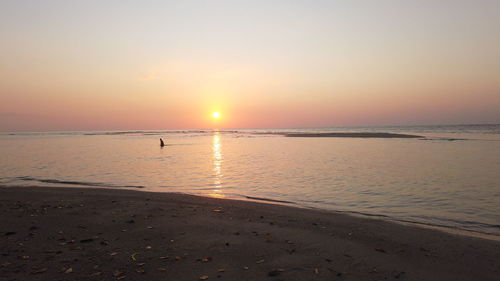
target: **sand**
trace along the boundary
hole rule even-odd
[[[338,137],[351,138],[425,138],[425,137],[417,135],[404,134],[394,133],[372,132],[340,132],[336,133],[289,133],[281,134],[287,137],[333,137],[340,138]]]
[[[343,214],[253,202],[207,198],[187,195],[124,190],[34,187],[0,187],[0,280],[455,280],[500,280],[500,242],[445,233],[435,230],[397,224],[380,220],[356,217]]]

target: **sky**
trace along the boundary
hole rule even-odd
[[[1,0],[0,8],[0,131],[90,130],[231,128],[265,128],[500,123],[500,0],[452,0],[280,1],[274,0],[232,1],[90,1],[47,1]],[[220,112],[221,118],[212,118],[213,112]]]

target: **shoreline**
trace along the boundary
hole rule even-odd
[[[76,189],[115,190],[133,191],[149,193],[172,194],[177,194],[214,199],[242,201],[253,202],[261,204],[272,204],[307,210],[317,211],[357,217],[387,221],[391,223],[435,230],[455,235],[478,238],[500,242],[500,236],[491,233],[451,226],[443,224],[398,218],[383,214],[369,213],[353,210],[344,210],[318,207],[309,205],[303,205],[296,202],[262,197],[257,197],[238,194],[234,195],[228,195],[225,197],[215,197],[200,193],[190,193],[179,191],[166,191],[156,188],[150,188],[143,186],[117,186],[107,185],[99,183],[95,185],[68,184],[64,185],[16,185],[0,184],[0,189],[5,188],[72,188]],[[53,181],[43,181],[48,183]],[[73,183],[70,181],[62,181],[67,182]]]
[[[88,189],[94,189],[99,190],[104,189],[132,191],[151,193],[170,194],[182,194],[190,196],[228,200],[245,201],[263,204],[273,204],[301,209],[332,213],[350,216],[380,220],[398,224],[422,228],[432,229],[451,234],[490,240],[500,242],[500,236],[491,233],[468,229],[463,229],[459,227],[435,223],[403,219],[384,214],[370,213],[352,210],[344,210],[324,208],[308,205],[303,205],[296,202],[262,197],[257,197],[238,194],[236,195],[229,195],[225,197],[215,197],[200,193],[190,193],[178,191],[166,191],[156,188],[150,188],[143,186],[110,186],[100,183],[95,185],[68,184],[59,186],[55,185],[10,185],[0,184],[0,190],[3,188],[65,188]],[[53,181],[43,181],[48,183]],[[67,182],[73,183],[70,181],[62,181]]]
[[[387,215],[367,213],[358,211],[348,210],[343,210],[327,209],[299,204],[295,202],[256,197],[240,195],[242,196],[238,196],[223,198],[219,199],[254,202],[264,204],[275,204],[287,207],[331,213],[369,219],[380,220],[405,226],[437,230],[438,231],[454,235],[477,238],[499,242],[500,242],[500,236],[494,234],[471,230],[467,230],[456,227],[438,224],[436,223],[423,222],[401,219]],[[194,196],[213,198],[208,196],[203,196],[203,194],[192,194],[179,192],[183,194]],[[141,190],[147,192],[157,192],[155,191]],[[170,192],[162,192],[166,194]]]
[[[0,273],[9,280],[121,280],[197,280],[207,277],[211,280],[462,280],[496,280],[500,273],[500,242],[452,234],[431,229],[405,225],[384,220],[360,217],[341,213],[241,200],[211,198],[177,193],[160,193],[129,190],[62,187],[0,187],[1,229]]]

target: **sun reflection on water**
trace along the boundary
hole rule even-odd
[[[213,165],[214,187],[209,196],[217,198],[226,198],[222,191],[222,176],[223,178],[222,169],[222,164],[223,158],[221,146],[221,140],[219,132],[214,132],[212,139],[212,151],[213,155],[212,159]]]

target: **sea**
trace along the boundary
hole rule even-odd
[[[500,124],[472,125],[357,127],[207,130],[138,130],[116,131],[0,132],[0,187],[47,186],[128,189],[143,191],[185,193],[211,197],[250,200],[337,212],[441,229],[462,234],[500,240]],[[423,136],[419,138],[348,138],[326,137],[285,137],[286,133],[329,133],[333,132],[382,132],[411,134]],[[160,148],[160,137],[167,145]]]

